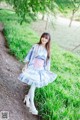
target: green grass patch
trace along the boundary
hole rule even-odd
[[[51,46],[51,71],[57,74],[58,76],[56,80],[52,83],[47,86],[43,87],[45,88],[36,89],[36,94],[35,99],[37,108],[39,111],[39,115],[40,115],[42,120],[79,120],[80,118],[80,77],[80,57],[69,52],[61,49],[54,43],[52,43]],[[11,54],[15,55],[18,60],[23,61],[24,58],[33,44],[39,41],[39,36],[31,28],[29,24],[25,23],[24,22],[21,26],[18,22],[18,18],[19,19],[15,13],[11,11],[4,10],[0,10],[0,21],[2,21],[3,22],[5,26],[4,31],[9,47],[11,52]]]
[[[10,49],[10,53],[16,56],[16,58],[22,61],[25,56],[28,52],[30,48],[36,41],[37,39],[38,41],[38,37],[36,33],[31,29],[29,24],[27,23],[23,23],[21,26],[19,22],[17,22],[21,19],[12,11],[6,10],[0,10],[0,21],[4,23],[4,33],[6,37],[8,45],[9,45]],[[27,17],[30,19],[32,18]]]

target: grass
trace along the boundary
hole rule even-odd
[[[57,74],[58,76],[56,80],[54,82],[43,88],[36,89],[36,94],[35,99],[37,108],[39,111],[40,119],[45,120],[80,120],[80,79],[80,57],[69,52],[61,49],[54,43],[52,43],[51,46],[51,71]],[[16,14],[10,11],[4,10],[0,10],[0,21],[2,21],[4,23],[5,27],[4,32],[11,52],[11,54],[15,55],[18,60],[23,61],[24,58],[33,44],[39,41],[39,36],[31,28],[29,24],[25,24],[21,25],[18,23],[18,19],[19,19],[16,15]]]
[[[1,21],[3,22],[5,27],[4,28],[4,33],[7,39],[7,42],[9,46],[11,51],[9,52],[12,54],[16,56],[17,58],[18,59],[22,61],[25,56],[28,52],[29,49],[32,45],[33,44],[37,41],[35,40],[39,38],[38,37],[36,33],[30,28],[29,23],[28,24],[24,23],[21,25],[19,23],[20,18],[12,11],[2,10],[0,10],[0,21]],[[32,19],[30,18],[28,17],[28,19]]]

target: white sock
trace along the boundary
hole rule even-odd
[[[28,95],[30,98],[31,106],[35,107],[34,102],[34,96],[36,87],[35,84],[32,84],[28,93]]]

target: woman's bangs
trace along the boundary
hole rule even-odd
[[[41,36],[46,39],[49,39],[49,37],[50,36],[46,35]]]

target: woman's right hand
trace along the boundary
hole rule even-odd
[[[27,69],[28,65],[27,63],[23,68],[22,71],[23,72]]]

